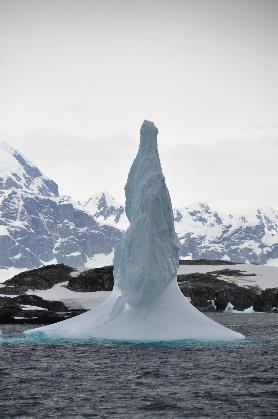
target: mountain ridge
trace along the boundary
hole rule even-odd
[[[227,214],[222,211],[212,210],[208,204],[203,202],[197,202],[174,210],[175,228],[181,242],[181,257],[196,259],[200,258],[211,259],[224,259],[244,263],[254,263],[263,264],[267,263],[269,259],[278,259],[278,211],[270,207],[263,207],[256,209],[247,210],[244,214],[236,213],[231,213]],[[94,217],[109,225],[122,230],[128,226],[128,221],[124,212],[124,208],[123,204],[117,203],[117,207],[115,210],[115,202],[110,208],[104,193],[93,197],[95,206],[88,207],[85,202],[83,207]],[[111,217],[106,214],[117,214],[118,219]]]
[[[129,225],[123,205],[115,200],[111,194],[105,191],[91,197],[85,202],[77,202],[67,196],[60,195],[58,185],[46,176],[33,164],[20,153],[6,143],[0,144],[0,269],[5,270],[12,268],[21,270],[34,268],[51,263],[63,263],[75,267],[85,266],[98,267],[97,263],[112,263],[113,252],[123,232]],[[268,207],[251,210],[241,214],[225,214],[219,211],[212,210],[207,203],[198,202],[174,210],[175,227],[181,243],[180,257],[185,258],[225,259],[236,262],[265,264],[270,261],[278,262],[278,211]]]

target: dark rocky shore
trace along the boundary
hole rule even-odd
[[[31,295],[31,290],[45,290],[51,288],[56,284],[61,283],[70,290],[80,292],[111,291],[114,283],[113,272],[113,266],[86,270],[79,273],[72,268],[61,264],[47,266],[21,273],[3,283],[0,289],[0,323],[16,323],[49,324],[72,317],[87,310],[69,309],[62,301],[49,301],[35,295]],[[255,311],[262,312],[277,312],[278,302],[278,288],[267,289],[263,291],[256,287],[241,287],[218,278],[222,275],[243,276],[244,274],[238,270],[234,270],[231,265],[231,269],[226,268],[219,271],[207,273],[194,273],[178,276],[178,284],[183,294],[188,297],[193,305],[203,312],[223,311],[229,302],[233,304],[236,310],[243,310],[253,305]],[[215,264],[219,265],[223,264],[227,265],[227,261],[209,261],[203,260],[193,261],[182,260],[181,264],[186,265]]]

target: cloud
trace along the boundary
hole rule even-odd
[[[278,172],[276,143],[255,141],[236,141],[217,143],[170,145],[159,142],[159,149],[163,169],[170,192],[175,206],[183,206],[195,201],[205,201],[217,208],[228,210],[236,210],[242,207],[255,207],[264,205],[278,207]],[[139,135],[133,137],[127,134],[120,134],[106,138],[90,139],[65,133],[55,133],[41,131],[25,136],[20,145],[21,151],[35,163],[48,176],[57,182],[62,192],[71,195],[74,199],[84,200],[100,190],[108,190],[119,200],[124,201],[124,187],[131,164],[137,152]]]
[[[278,176],[277,153],[276,145],[269,143],[258,142],[254,144],[237,142],[233,144],[185,145],[161,148],[161,158],[168,185],[175,205],[181,206],[193,201],[205,201],[218,208],[229,210],[235,210],[244,207],[272,206],[278,208],[278,196],[276,192],[278,185]]]
[[[130,166],[137,151],[138,139],[130,137],[126,134],[119,135],[112,137],[100,139],[90,139],[75,135],[64,133],[37,131],[24,137],[19,144],[12,144],[22,152],[48,176],[57,182],[62,193],[68,194],[72,196],[76,199],[84,200],[100,190],[109,190],[119,199],[124,200],[123,189]]]
[[[65,107],[65,111],[71,113],[81,113],[88,112],[88,109],[84,106],[80,104],[71,104]]]

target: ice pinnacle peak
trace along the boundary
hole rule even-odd
[[[148,152],[153,151],[157,151],[157,140],[158,130],[154,123],[150,121],[144,120],[140,130],[140,145],[139,152],[141,148],[142,148],[148,151]]]
[[[157,134],[158,134],[158,130],[154,123],[152,121],[144,120],[143,124],[142,124],[140,132],[143,133],[141,132],[146,131],[155,132]]]

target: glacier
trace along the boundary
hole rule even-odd
[[[174,216],[170,197],[162,171],[157,145],[157,137],[158,131],[153,122],[144,121],[141,128],[139,150],[130,170],[127,183],[125,187],[126,201],[125,210],[130,224],[115,251],[114,260],[114,288],[109,298],[95,309],[70,319],[54,324],[26,331],[25,336],[37,334],[50,338],[81,339],[104,339],[122,341],[150,342],[161,341],[191,340],[228,341],[245,338],[244,336],[213,321],[197,310],[182,294],[178,287],[176,278],[179,265],[179,252],[180,244],[174,228]]]

